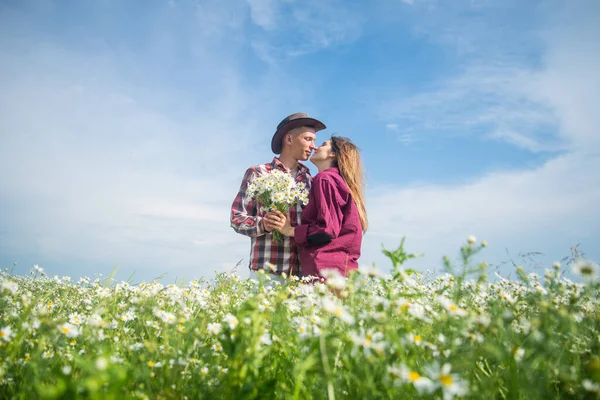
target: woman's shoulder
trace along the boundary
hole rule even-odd
[[[340,173],[338,168],[334,167],[332,167],[318,173],[313,177],[313,183],[316,179],[316,181],[337,181],[342,178],[341,177]]]
[[[329,187],[339,192],[346,192],[346,186],[345,182],[341,176],[338,168],[333,167],[326,170],[319,172],[313,179],[313,185],[324,187]]]

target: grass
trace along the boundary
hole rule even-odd
[[[347,280],[332,274],[326,284],[306,284],[290,278],[284,285],[273,284],[265,274],[259,281],[244,280],[233,274],[219,274],[215,280],[165,286],[158,282],[136,284],[47,278],[39,268],[29,277],[0,274],[0,397],[10,399],[49,398],[234,399],[313,399],[462,398],[480,399],[595,398],[600,395],[600,327],[597,266],[582,259],[577,265],[584,278],[581,284],[563,278],[561,265],[555,264],[541,277],[517,268],[518,279],[489,282],[485,264],[472,265],[471,258],[486,246],[470,238],[461,249],[462,261],[458,266],[445,259],[445,276],[425,276],[404,268],[404,263],[415,256],[404,251],[404,241],[396,251],[385,250],[393,265],[393,273],[383,276],[374,269],[355,273]]]

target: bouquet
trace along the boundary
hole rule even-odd
[[[246,194],[260,204],[265,211],[273,211],[277,210],[286,215],[290,208],[300,202],[304,205],[308,204],[308,190],[303,182],[296,183],[290,173],[279,170],[272,170],[271,172],[263,173],[250,183],[247,189]],[[273,232],[274,240],[278,243],[282,243],[284,238],[281,232],[276,230]]]

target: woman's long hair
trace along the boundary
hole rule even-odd
[[[336,153],[336,158],[334,164],[339,170],[342,177],[348,186],[352,197],[357,207],[362,227],[363,232],[367,232],[368,224],[363,190],[364,180],[364,172],[358,147],[351,142],[348,138],[337,136],[331,136],[332,150]]]

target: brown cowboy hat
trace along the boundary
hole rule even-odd
[[[282,140],[285,134],[286,134],[293,129],[302,126],[309,126],[314,128],[315,132],[326,129],[326,126],[320,121],[316,119],[308,117],[307,113],[295,113],[288,116],[281,121],[277,127],[277,129],[272,139],[271,147],[273,152],[276,154],[280,154],[282,149]]]

